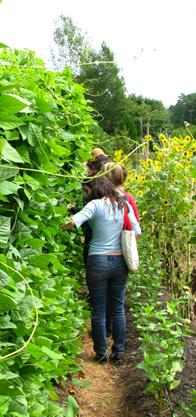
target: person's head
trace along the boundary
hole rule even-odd
[[[105,155],[98,155],[94,160],[94,164],[96,171],[97,172],[101,171],[103,168],[104,164],[105,164],[109,162],[109,158]]]
[[[94,160],[88,160],[86,164],[87,169],[88,171],[88,175],[94,175],[96,173],[96,169],[95,162]]]
[[[105,163],[102,169],[108,179],[117,187],[122,186],[125,182],[127,178],[128,174],[127,170],[122,166],[113,162]]]
[[[103,156],[107,157],[109,155],[106,155],[104,151],[102,149],[98,148],[94,148],[91,153],[91,154],[93,158],[93,159],[97,158],[97,157],[102,155]]]
[[[118,194],[117,194],[114,186],[111,182],[106,176],[101,176],[103,177],[98,177],[92,178],[82,183],[83,190],[88,201],[95,199],[109,198],[112,203],[113,203],[113,205],[116,200],[119,204],[119,198]]]

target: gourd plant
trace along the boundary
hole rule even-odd
[[[83,87],[73,82],[70,70],[65,69],[59,74],[45,69],[43,61],[36,58],[33,52],[26,50],[13,50],[0,44],[0,51],[0,243],[0,345],[1,349],[0,364],[0,416],[12,417],[64,416],[66,411],[50,399],[58,401],[58,397],[53,387],[54,383],[77,369],[75,358],[80,351],[79,335],[84,328],[87,311],[85,302],[79,299],[77,293],[79,286],[78,273],[81,269],[80,245],[80,236],[62,231],[58,225],[64,222],[69,214],[67,207],[68,203],[73,202],[80,196],[80,180],[83,173],[82,163],[88,159],[92,140],[90,131],[93,124],[90,108],[85,100]],[[77,256],[74,241],[78,242]]]

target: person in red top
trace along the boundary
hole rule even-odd
[[[133,196],[124,190],[124,185],[126,181],[128,176],[128,172],[127,171],[124,167],[119,164],[113,162],[109,162],[104,164],[102,168],[102,170],[109,179],[111,181],[123,199],[123,195],[126,202],[127,201],[131,206],[133,208],[134,214],[138,222],[140,224],[140,220],[138,210],[135,202]],[[107,308],[106,323],[108,336],[109,334],[110,336],[112,325],[112,323],[110,309],[109,301],[108,299]]]
[[[140,223],[139,213],[138,212],[137,207],[132,195],[125,191],[124,188],[124,184],[128,176],[128,173],[126,169],[122,166],[113,162],[109,162],[105,164],[104,163],[103,171],[105,174],[115,186],[117,190],[121,193],[125,195],[126,199],[128,202],[132,207],[136,218],[139,223]]]

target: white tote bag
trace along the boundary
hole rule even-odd
[[[121,233],[121,242],[122,252],[127,266],[130,272],[131,270],[132,272],[137,270],[139,265],[139,259],[136,240],[135,233],[132,229],[132,227],[128,216],[128,212],[126,204],[124,204],[124,222],[123,229]]]

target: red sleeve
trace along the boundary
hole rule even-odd
[[[124,193],[126,197],[128,202],[132,207],[136,218],[139,224],[140,222],[139,214],[138,212],[136,204],[132,196],[128,193],[124,191],[123,193]]]

